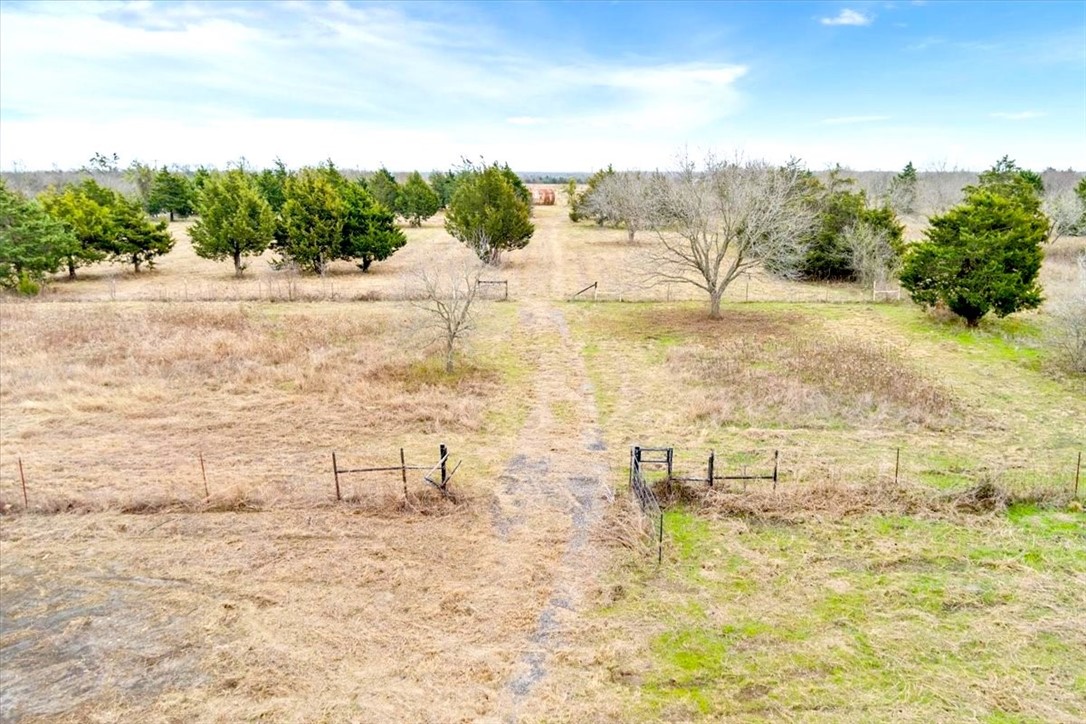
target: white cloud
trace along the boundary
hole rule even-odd
[[[743,107],[743,98],[737,84],[749,72],[745,65],[718,63],[621,62],[581,55],[567,62],[540,63],[535,52],[515,45],[475,18],[458,17],[459,5],[435,20],[408,14],[406,6],[344,5],[313,6],[184,4],[164,6],[165,20],[157,6],[63,7],[67,12],[5,9],[0,29],[0,80],[5,133],[0,134],[0,162],[20,161],[28,166],[79,165],[95,150],[108,149],[131,157],[219,163],[244,153],[253,162],[297,149],[299,157],[310,158],[308,133],[328,134],[327,121],[345,121],[334,134],[350,147],[378,145],[394,164],[391,146],[374,140],[417,138],[432,132],[451,141],[454,128],[465,147],[538,125],[618,139],[631,136],[672,146],[671,138],[714,125]],[[285,134],[227,134],[240,145],[237,152],[220,151],[221,142],[208,129],[290,127]],[[67,130],[68,142],[58,145],[33,124]],[[252,143],[259,138],[269,145],[262,152]],[[345,157],[347,149],[317,157]],[[397,150],[410,157],[417,147]]]
[[[842,9],[837,16],[831,17],[824,17],[820,19],[821,24],[829,26],[866,26],[872,23],[872,18],[858,11],[850,9]]]
[[[1034,110],[1027,110],[1018,112],[998,112],[990,113],[991,117],[1005,120],[1016,121],[1030,120],[1042,117],[1048,114],[1043,112]]]
[[[880,115],[865,115],[861,116],[848,116],[825,118],[820,122],[827,125],[843,125],[869,123],[885,121],[890,119],[890,116]]]

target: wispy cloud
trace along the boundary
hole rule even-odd
[[[860,116],[847,116],[826,118],[821,121],[822,124],[829,125],[841,125],[858,124],[879,122],[888,120],[892,117],[884,115],[864,115]]]
[[[599,135],[614,143],[671,139],[676,134],[694,134],[736,113],[745,103],[738,83],[749,73],[746,65],[717,62],[672,62],[650,58],[618,59],[578,51],[569,60],[540,63],[536,51],[510,39],[469,6],[346,5],[208,4],[82,6],[66,3],[7,8],[0,29],[0,79],[5,132],[0,138],[5,155],[54,152],[40,135],[47,122],[69,128],[62,132],[96,148],[107,140],[86,137],[90,125],[116,139],[113,129],[146,129],[146,139],[130,135],[116,149],[146,156],[163,118],[182,123],[175,131],[191,143],[214,129],[299,128],[302,120],[344,139],[357,130],[359,153],[388,153],[368,147],[375,138],[423,137],[450,146],[496,145],[506,134],[511,142],[541,125],[569,137]],[[263,158],[246,137],[243,145],[254,162]],[[320,148],[285,136],[283,144]],[[155,154],[169,153],[159,141]]]
[[[1043,117],[1048,114],[1043,112],[1034,110],[1027,110],[1016,112],[995,112],[990,114],[991,117],[1011,121],[1021,121],[1030,120]]]
[[[824,17],[820,19],[821,24],[829,26],[866,26],[872,24],[873,18],[858,11],[850,9],[842,9],[837,16],[829,17]]]

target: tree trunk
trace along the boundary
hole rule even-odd
[[[174,211],[170,209],[169,214],[169,218],[170,222],[174,222],[175,218],[174,217]]]
[[[235,270],[235,276],[240,278],[242,276],[243,268],[241,262],[241,254],[240,250],[236,249],[233,252],[233,259]]]
[[[68,275],[69,279],[76,279],[76,270],[75,261],[73,256],[69,256],[67,259]]]
[[[721,319],[721,303],[723,292],[710,292],[710,319]]]
[[[454,371],[453,348],[453,344],[451,339],[447,344],[445,359],[445,370],[446,374],[450,374]]]
[[[140,273],[140,269],[142,261],[137,255],[133,255],[132,260],[134,267],[134,271],[136,274]]]
[[[628,242],[632,244],[634,240],[636,229],[628,226],[627,230]]]
[[[362,256],[362,263],[361,268],[364,273],[368,271],[373,261],[373,258],[368,256]]]

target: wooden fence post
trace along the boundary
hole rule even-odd
[[[779,450],[775,450],[774,453],[773,485],[773,491],[776,492],[779,475]]]
[[[713,487],[713,483],[715,462],[715,451],[711,449],[708,460],[707,481],[709,487]]]
[[[1082,452],[1079,450],[1077,458],[1074,491],[1074,497],[1078,499],[1082,460]]]
[[[405,500],[406,502],[408,494],[407,485],[407,479],[405,457],[404,448],[400,448],[401,467],[403,486]]]
[[[895,465],[895,471],[894,480],[895,486],[899,483],[900,454],[901,450],[899,446],[896,450]]]

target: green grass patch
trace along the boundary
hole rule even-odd
[[[988,719],[1047,711],[1045,718],[1074,720],[1086,714],[1082,670],[1086,670],[1086,633],[1077,623],[1086,595],[1078,583],[1086,572],[1086,546],[1069,544],[1083,533],[1083,517],[1021,504],[1003,515],[939,519],[875,515],[797,525],[746,525],[704,518],[687,509],[668,512],[670,565],[631,600],[604,613],[621,631],[638,620],[658,628],[646,645],[644,674],[628,694],[631,719],[690,719],[710,721],[731,717],[807,718],[818,713],[835,721]],[[682,601],[699,605],[671,605],[681,593]]]

